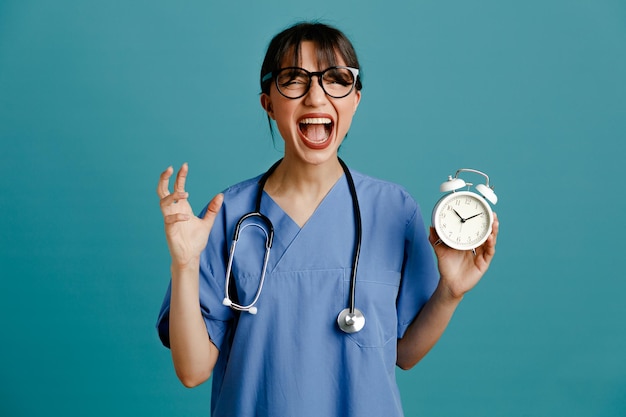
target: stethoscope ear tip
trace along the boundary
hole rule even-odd
[[[232,305],[232,301],[228,298],[224,298],[222,302],[223,305],[229,307]]]
[[[248,312],[253,315],[257,314],[257,307],[253,306],[248,309]]]

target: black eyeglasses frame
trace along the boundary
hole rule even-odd
[[[279,93],[285,97],[291,99],[298,99],[304,96],[309,92],[312,82],[312,77],[317,75],[318,82],[325,94],[332,98],[336,98],[337,99],[347,97],[354,89],[358,81],[359,69],[346,66],[333,66],[322,71],[312,72],[300,67],[287,67],[281,68],[275,72],[270,72],[264,75],[261,80],[261,85],[271,79],[273,79]],[[278,84],[277,78],[275,75],[285,70],[300,70],[307,74],[309,78],[308,85],[302,94],[296,97],[291,97],[282,92]],[[352,85],[349,91],[345,95],[337,96],[332,95],[327,92],[323,85],[322,79],[324,74],[329,71],[335,69],[347,69],[352,73],[353,79]]]

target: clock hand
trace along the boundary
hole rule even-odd
[[[476,214],[465,219],[463,220],[466,221],[470,219],[474,218],[483,214],[482,212],[477,214]]]
[[[461,222],[462,223],[463,223],[468,219],[464,219],[455,209],[453,209],[454,213],[460,218]]]

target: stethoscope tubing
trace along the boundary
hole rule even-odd
[[[351,195],[353,196],[353,208],[355,219],[355,239],[353,259],[350,284],[349,299],[348,304],[351,315],[355,313],[355,301],[356,279],[359,258],[360,254],[362,234],[362,223],[359,204],[356,195],[356,190],[353,179],[349,170],[341,158],[338,158],[341,165],[345,173]]]
[[[225,283],[225,297],[222,304],[235,310],[248,312],[252,314],[258,313],[255,305],[260,297],[265,279],[268,262],[274,235],[274,229],[271,220],[260,212],[261,201],[265,184],[267,180],[281,162],[282,158],[274,164],[259,180],[255,206],[255,211],[246,214],[240,218],[235,227],[227,267]],[[240,232],[249,226],[255,226],[262,230],[266,238],[266,247],[261,276],[256,294],[250,304],[243,306],[232,301],[229,295],[229,288],[235,251]],[[355,224],[355,239],[348,302],[348,307],[340,312],[337,319],[337,323],[341,330],[347,333],[352,333],[360,331],[366,322],[362,312],[355,308],[356,283],[358,263],[360,255],[362,235],[362,223],[359,204],[353,178],[347,166],[342,159],[337,158],[345,174],[352,200]],[[253,217],[259,217],[269,230],[268,232],[260,225],[255,223],[242,224],[247,220]]]
[[[241,217],[237,223],[235,228],[234,235],[230,250],[226,273],[225,290],[225,297],[222,303],[238,311],[247,311],[253,314],[257,312],[255,305],[260,297],[265,279],[267,267],[273,241],[274,232],[273,225],[270,220],[266,216],[259,212],[251,212]],[[261,276],[256,294],[251,303],[245,306],[236,303],[231,300],[228,292],[230,281],[233,261],[240,232],[251,226],[260,229],[264,234],[266,239],[265,252]],[[258,224],[254,223],[248,223],[243,225],[244,222],[253,217],[258,217],[263,220],[269,232]]]

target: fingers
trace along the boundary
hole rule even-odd
[[[495,246],[497,238],[499,231],[499,222],[497,214],[495,212],[493,213],[494,217],[494,221],[492,227],[493,245]]]
[[[173,172],[173,167],[171,166],[161,173],[157,187],[157,194],[161,200],[166,197],[170,194],[169,189],[169,179]]]
[[[177,222],[188,221],[191,217],[189,214],[185,213],[175,213],[170,215],[164,216],[164,223],[167,224],[172,224]]]
[[[429,229],[429,234],[428,239],[432,246],[437,246],[440,241],[434,227],[431,226]]]
[[[186,180],[188,172],[188,164],[184,162],[177,174],[176,180],[174,186],[174,190],[178,192],[184,192]]]
[[[209,204],[207,208],[206,212],[204,216],[204,220],[209,220],[207,221],[213,222],[220,209],[222,205],[224,196],[220,193],[213,198]]]
[[[181,200],[185,200],[188,198],[189,194],[186,192],[177,192],[168,195],[160,199],[160,205],[162,208],[168,206],[172,204],[176,204]]]
[[[445,250],[448,248],[439,237],[434,227],[430,226],[430,233],[428,237],[428,239],[435,252],[435,253],[438,257],[440,256],[442,252],[440,251]]]
[[[496,214],[494,211],[494,221],[492,225],[492,231],[486,242],[482,245],[481,250],[482,248],[482,254],[483,258],[488,265],[494,256],[496,251],[496,245],[497,237],[499,230],[499,222]]]
[[[169,186],[169,181],[174,171],[172,165],[165,170],[165,171],[161,173],[157,187],[157,194],[161,200],[162,199],[170,195]],[[174,185],[174,192],[184,192],[186,180],[188,172],[188,164],[184,163],[181,167],[177,174],[176,179]]]
[[[497,238],[499,231],[499,221],[497,217],[497,215],[494,211],[494,220],[492,226],[492,230],[491,234],[488,239],[485,246],[488,247],[495,252],[495,249]]]

